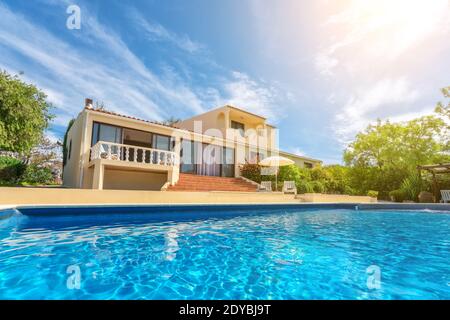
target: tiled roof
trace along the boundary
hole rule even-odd
[[[178,129],[178,128],[172,125],[169,125],[161,123],[156,121],[152,121],[135,117],[121,114],[111,111],[106,110],[104,109],[85,107],[85,110],[87,110],[102,113],[117,116],[129,119],[141,121],[149,123],[163,126],[168,127],[174,129]]]

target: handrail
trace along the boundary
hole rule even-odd
[[[116,161],[129,162],[152,164],[168,166],[175,166],[178,162],[178,158],[175,152],[157,149],[143,147],[103,141],[98,141],[95,145],[91,147],[91,160],[99,159],[116,160]]]

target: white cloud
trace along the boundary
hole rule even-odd
[[[424,43],[436,36],[446,34],[450,29],[450,13],[448,0],[435,0],[431,1],[423,0],[389,0],[367,1],[354,0],[346,2],[345,9],[329,17],[323,26],[333,36],[327,40],[318,54],[315,60],[328,62],[328,72],[339,64],[341,60],[348,64],[360,67],[366,65],[372,61],[379,64],[381,58],[386,62],[392,62],[407,51]],[[319,72],[323,72],[323,63],[319,63],[317,67]]]
[[[230,81],[224,84],[225,94],[226,98],[223,100],[223,104],[230,104],[244,109],[254,113],[262,115],[270,119],[279,119],[283,109],[282,105],[279,105],[281,97],[277,89],[273,86],[269,86],[251,79],[247,74],[236,71],[232,73],[233,77]]]
[[[347,101],[341,111],[338,112],[335,117],[334,129],[340,142],[346,143],[353,138],[356,133],[364,129],[370,123],[378,118],[395,117],[399,119],[405,114],[411,114],[407,108],[408,105],[414,103],[420,95],[417,91],[412,89],[408,81],[403,78],[397,79],[383,79],[374,84],[371,88],[367,89],[367,85],[355,90]]]
[[[297,147],[292,147],[294,148],[290,148],[289,147],[288,152],[299,156],[306,156],[305,152],[299,148]]]
[[[70,31],[75,41],[70,43],[59,38],[42,27],[30,22],[23,16],[10,10],[4,5],[0,4],[0,53],[2,57],[2,65],[9,70],[25,70],[25,74],[21,76],[24,80],[35,84],[47,93],[49,101],[55,105],[57,116],[53,124],[63,127],[82,109],[84,97],[91,97],[103,103],[108,109],[121,113],[156,120],[161,120],[170,116],[185,117],[200,113],[219,104],[229,103],[269,117],[274,117],[275,103],[278,96],[275,87],[252,79],[248,75],[238,72],[233,72],[228,76],[229,71],[219,66],[221,73],[219,79],[215,78],[216,88],[207,87],[197,87],[183,80],[176,69],[165,68],[162,73],[156,74],[145,65],[129,48],[119,35],[103,25],[95,18],[89,15],[89,10],[82,8],[83,16],[82,29],[78,31]],[[150,25],[143,20],[144,26],[149,28],[158,39],[176,44],[181,50],[197,53],[204,47],[184,36],[179,36],[156,24]],[[210,57],[204,57],[211,63]],[[77,41],[83,44],[77,46]]]
[[[206,48],[198,42],[192,40],[186,35],[179,35],[168,30],[163,26],[156,22],[152,22],[147,20],[139,13],[134,9],[130,10],[130,15],[132,18],[144,32],[147,39],[151,41],[165,41],[169,42],[183,50],[184,50],[190,53],[196,53]]]
[[[82,106],[83,98],[88,96],[103,102],[108,108],[118,112],[158,120],[163,119],[175,113],[189,114],[189,110],[196,113],[204,111],[205,107],[194,91],[183,83],[161,78],[148,69],[136,55],[131,51],[118,35],[102,26],[96,19],[87,14],[88,10],[83,10],[83,25],[78,39],[85,42],[87,46],[83,50],[59,39],[44,29],[27,21],[26,18],[9,10],[6,6],[0,5],[0,47],[4,66],[13,66],[18,70],[26,70],[24,78],[36,84],[47,92],[49,99],[57,108],[56,124],[65,125],[64,121],[77,114]],[[88,46],[94,42],[93,48]]]
[[[329,55],[323,53],[319,53],[316,57],[316,62],[315,60],[316,67],[320,74],[325,75],[332,75],[333,73],[333,68],[335,68],[339,63],[339,61],[335,58]]]
[[[394,122],[392,123],[399,122],[403,122],[408,121],[419,118],[425,116],[433,114],[434,108],[434,106],[430,106],[422,109],[418,111],[408,112],[388,117],[389,121]]]
[[[324,35],[315,56],[316,71],[329,81],[330,86],[327,103],[332,106],[335,114],[330,127],[338,141],[345,144],[354,138],[355,134],[377,119],[396,121],[403,121],[432,112],[432,108],[424,108],[432,94],[428,91],[435,85],[439,87],[436,81],[428,80],[424,83],[424,67],[431,70],[430,62],[426,65],[423,61],[433,61],[439,53],[438,48],[448,48],[448,34],[450,30],[450,0],[427,1],[423,0],[388,0],[370,1],[348,0],[338,5],[334,3],[327,3],[328,15],[320,27]]]
[[[48,130],[44,133],[45,138],[49,139],[52,143],[61,142],[63,141],[62,137],[56,135],[52,132]]]

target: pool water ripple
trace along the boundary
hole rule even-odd
[[[310,209],[232,216],[166,221],[153,219],[151,214],[121,216],[111,215],[55,217],[19,216],[12,222],[0,225],[0,298],[5,299],[450,299],[450,214],[418,211],[356,211],[344,209]],[[381,288],[368,288],[368,266],[378,266],[381,272]],[[80,288],[71,288],[68,283],[70,265],[80,269]]]

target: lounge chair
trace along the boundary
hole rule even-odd
[[[292,193],[297,194],[297,189],[294,181],[284,181],[283,186],[283,190],[282,188],[283,193]]]
[[[441,195],[442,199],[440,200],[444,203],[448,203],[446,202],[450,203],[450,190],[441,190]]]
[[[260,184],[259,191],[263,191],[272,192],[272,182],[270,181],[262,181]]]
[[[120,152],[118,147],[116,146],[110,146],[110,154],[111,160],[119,160],[120,158],[119,152]],[[100,149],[100,157],[103,159],[108,159],[108,155],[107,146],[106,148],[104,144],[101,144]]]

